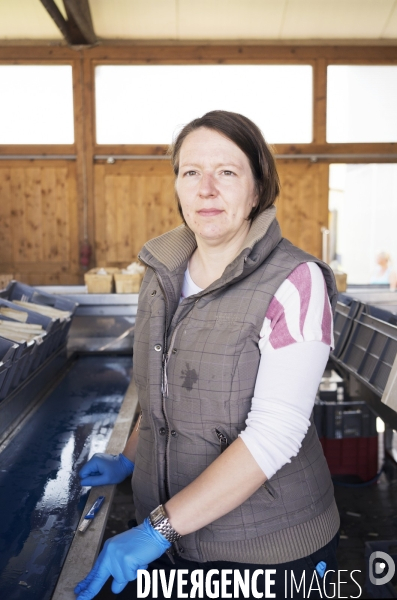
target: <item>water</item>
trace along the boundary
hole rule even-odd
[[[89,490],[80,486],[77,472],[93,453],[104,451],[131,377],[132,357],[86,356],[78,358],[48,398],[0,455],[0,597],[9,600],[47,600],[51,597],[84,507]]]

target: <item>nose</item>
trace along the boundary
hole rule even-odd
[[[200,180],[199,193],[200,197],[206,198],[215,196],[217,192],[214,177],[209,173],[203,173]]]

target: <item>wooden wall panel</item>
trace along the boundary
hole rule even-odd
[[[322,240],[321,227],[328,227],[328,164],[314,163],[302,160],[298,162],[286,161],[276,161],[281,183],[281,194],[276,204],[277,208],[277,217],[280,223],[283,236],[304,250],[316,256],[321,259]]]
[[[0,272],[13,274],[23,281],[32,285],[49,284],[78,284],[81,279],[78,263],[78,241],[77,232],[78,218],[77,209],[75,164],[64,161],[53,161],[45,163],[41,161],[5,161],[0,164]]]
[[[9,172],[7,169],[0,169],[0,261],[10,265],[13,259],[12,236],[12,226],[11,222],[12,218],[11,213],[11,180]]]
[[[166,161],[147,160],[143,161],[117,161],[114,165],[100,164],[95,165],[95,242],[96,262],[98,266],[125,266],[136,259],[138,253],[146,241],[175,227],[181,223],[174,196],[174,176],[170,165]]]
[[[0,272],[16,274],[22,281],[35,285],[46,284],[75,284],[83,282],[78,263],[78,219],[75,179],[75,167],[74,163],[52,164],[22,163],[18,161],[0,164]],[[177,210],[174,195],[174,178],[170,165],[163,161],[117,161],[114,165],[100,164],[95,165],[95,236],[97,265],[124,266],[136,258],[140,249],[147,240],[175,227],[181,222]],[[281,195],[277,202],[278,215],[283,235],[308,252],[321,258],[321,226],[327,226],[328,212],[328,165],[303,161],[277,161],[281,184]]]
[[[167,231],[181,223],[174,198],[174,178],[170,166],[163,161],[147,160],[143,161],[118,161],[115,165],[99,164],[95,165],[95,209],[96,261],[98,266],[124,266],[136,258],[140,249],[146,241]],[[328,165],[303,161],[277,161],[281,184],[281,193],[277,203],[277,216],[284,236],[303,249],[321,258],[321,226],[328,226]]]

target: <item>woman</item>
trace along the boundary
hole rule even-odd
[[[377,254],[376,259],[377,266],[376,267],[371,275],[370,284],[389,284],[390,291],[395,291],[397,288],[397,274],[393,268],[391,259],[390,255],[386,252],[382,251]]]
[[[76,588],[79,600],[93,598],[111,574],[113,592],[120,592],[140,568],[204,570],[227,569],[241,573],[273,568],[271,590],[279,598],[289,597],[284,576],[292,570],[298,582],[304,573],[309,581],[336,567],[335,555],[339,522],[330,476],[311,417],[315,395],[328,358],[332,337],[332,314],[330,305],[336,298],[333,276],[328,266],[282,239],[273,204],[280,190],[274,160],[258,128],[249,119],[235,113],[213,111],[183,127],[172,149],[178,204],[185,224],[145,244],[139,257],[147,267],[139,298],[134,345],[134,376],[143,413],[121,456],[95,455],[81,471],[83,485],[119,482],[131,472],[137,520],[141,524],[107,542],[93,570]],[[265,575],[254,582],[258,590],[267,591]]]

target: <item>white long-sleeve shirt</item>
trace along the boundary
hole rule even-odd
[[[267,310],[260,333],[259,347],[261,355],[251,407],[246,422],[246,427],[239,435],[267,477],[271,477],[297,454],[308,429],[316,393],[328,359],[330,349],[333,345],[333,319],[325,282],[321,270],[316,263],[308,262],[298,266],[278,289]],[[193,282],[187,268],[181,294],[181,299],[203,291]]]

